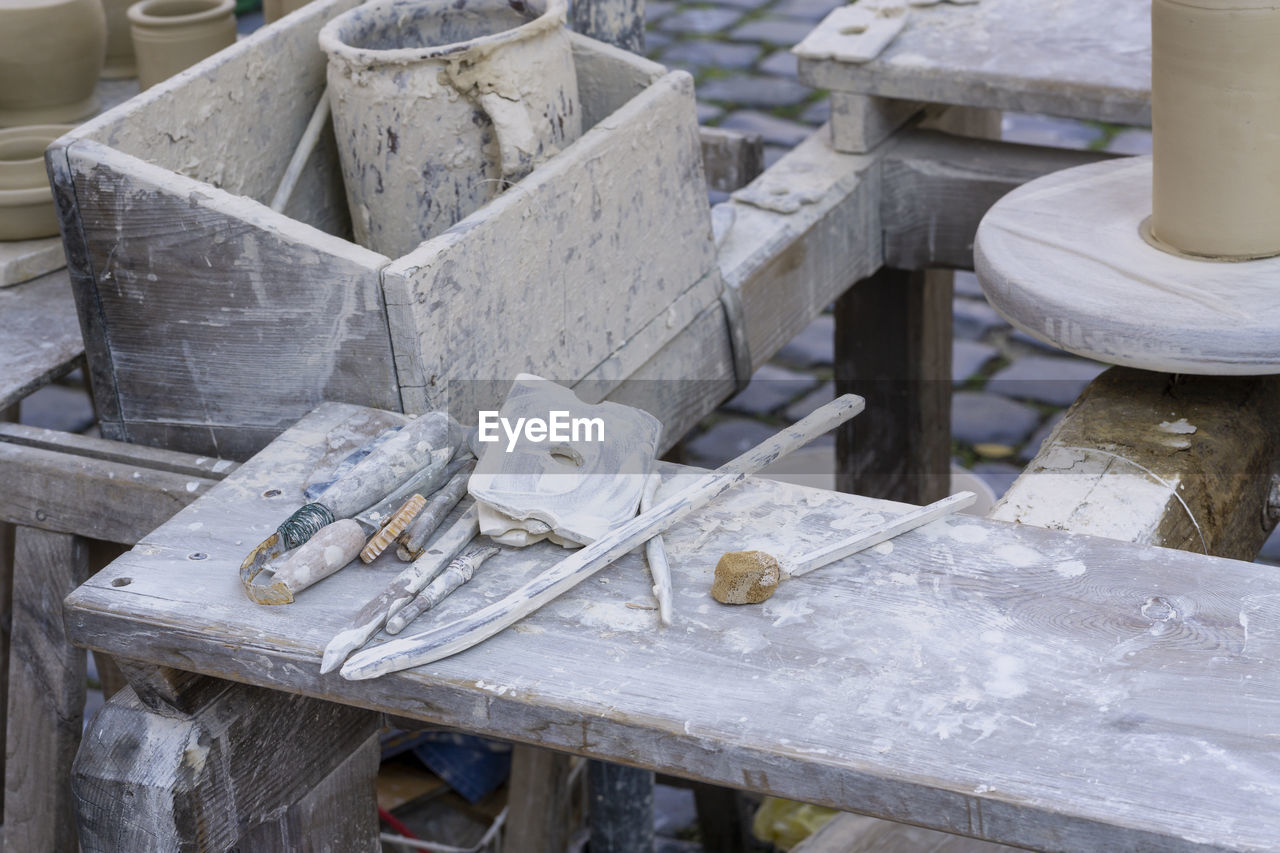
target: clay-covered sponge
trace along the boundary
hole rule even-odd
[[[781,572],[778,562],[772,555],[762,551],[726,552],[717,563],[710,592],[717,601],[727,604],[751,604],[760,603],[771,597],[781,581]]]

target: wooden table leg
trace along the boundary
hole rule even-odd
[[[590,834],[590,850],[594,853],[649,853],[654,849],[654,772],[603,761],[592,760],[588,767],[590,798],[589,812]]]
[[[6,734],[4,822],[6,850],[36,853],[77,850],[75,830],[70,820],[72,799],[69,781],[71,764],[80,741],[86,685],[85,652],[70,645],[64,629],[62,599],[88,577],[88,542],[75,536],[20,526],[16,531],[13,582],[13,611]]]
[[[4,736],[7,726],[8,682],[12,613],[12,593],[15,526],[0,521],[0,783],[5,778],[5,757]],[[0,423],[18,422],[20,414],[20,404],[16,404],[0,411]],[[3,803],[4,785],[0,784],[0,815],[3,815]],[[0,851],[3,851],[3,842],[0,838]]]
[[[576,812],[572,779],[574,757],[568,754],[517,743],[513,747],[511,773],[509,780],[509,814],[507,824],[507,837],[516,841],[519,849],[531,853],[562,853],[567,849],[575,829],[573,816]]]
[[[838,428],[836,440],[836,487],[840,491],[920,504],[943,498],[949,493],[951,380],[952,292],[951,272],[939,271],[914,272],[885,269],[853,286],[837,300],[835,308],[835,393],[857,393],[867,399],[866,412]]]
[[[377,734],[381,717],[376,713],[285,693],[121,661],[131,685],[109,700],[86,735],[72,772],[76,817],[84,853],[123,851],[169,853],[325,850],[375,853],[380,849],[374,783],[379,761]]]

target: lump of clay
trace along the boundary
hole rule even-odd
[[[749,604],[760,603],[770,598],[780,582],[780,569],[777,560],[771,555],[762,551],[725,552],[717,564],[710,593],[717,601],[727,604]]]

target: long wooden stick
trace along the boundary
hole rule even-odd
[[[661,535],[657,535],[645,542],[645,552],[651,575],[654,582],[652,589],[659,606],[659,614],[662,625],[667,626],[671,625],[673,593],[669,566],[666,555],[664,542]],[[650,510],[661,482],[661,474],[654,470],[650,475],[642,495],[640,508],[642,513]]]
[[[865,406],[862,398],[845,394],[659,504],[578,551],[501,600],[455,622],[358,653],[341,668],[342,676],[354,680],[366,679],[413,666],[429,663],[462,651],[498,633],[671,526],[755,472],[861,412]]]
[[[817,569],[850,555],[866,549],[973,504],[977,497],[973,492],[964,491],[922,507],[917,507],[871,530],[861,532],[818,548],[782,566],[788,577],[795,577]]]
[[[272,210],[282,213],[291,198],[302,171],[316,146],[322,131],[331,114],[327,86],[322,92],[320,98],[292,156],[270,205]]]

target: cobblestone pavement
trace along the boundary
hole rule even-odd
[[[767,164],[771,164],[828,118],[826,95],[797,81],[796,64],[788,49],[838,4],[829,0],[715,0],[711,2],[647,1],[647,52],[649,58],[694,75],[699,99],[699,118],[705,124],[763,134]],[[1048,348],[1010,327],[988,306],[972,273],[957,273],[954,306],[953,424],[954,461],[978,475],[999,496],[1016,477],[1067,406],[1104,366]],[[685,444],[690,463],[715,466],[832,398],[832,317],[826,313],[816,319],[754,376],[752,385],[706,420]],[[1023,114],[1004,115],[1004,138],[1027,143],[1135,154],[1150,152],[1151,138],[1148,130]],[[28,398],[22,409],[22,422],[77,432],[92,428],[93,414],[77,374]],[[689,839],[695,818],[691,791],[660,789],[658,816],[661,850],[688,853],[702,849]],[[1272,536],[1259,559],[1280,565],[1280,535]],[[818,442],[818,466],[835,465],[829,439]],[[257,20],[242,20],[242,32],[254,28]]]

